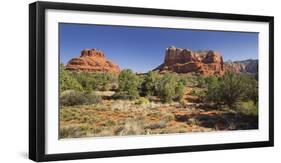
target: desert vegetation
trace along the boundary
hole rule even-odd
[[[207,76],[173,73],[161,73],[153,71],[143,74],[137,74],[129,69],[124,69],[120,73],[100,72],[78,72],[67,71],[62,63],[60,69],[60,138],[68,138],[98,136],[146,135],[153,134],[181,133],[192,132],[199,132],[225,130],[233,130],[258,129],[258,82],[254,75],[242,73],[234,73],[228,72],[221,76],[217,75]]]

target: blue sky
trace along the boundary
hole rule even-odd
[[[159,65],[163,63],[165,55],[165,49],[170,46],[173,45],[180,48],[187,48],[194,51],[201,50],[214,50],[218,51],[222,54],[224,61],[231,60],[258,59],[258,33],[233,32],[213,31],[182,29],[152,28],[136,27],[114,26],[93,25],[87,24],[70,24],[60,23],[59,27],[60,50],[60,61],[65,64],[72,58],[79,56],[81,51],[86,48],[90,49],[95,48],[103,51],[108,59],[119,65],[122,69],[129,68],[136,72],[146,72],[155,68]]]

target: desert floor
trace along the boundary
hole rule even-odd
[[[200,98],[192,93],[195,88],[185,88],[184,102],[175,102],[167,104],[161,103],[156,97],[152,97],[144,102],[140,102],[139,100],[113,100],[109,98],[112,94],[112,92],[96,92],[103,96],[103,100],[99,104],[70,106],[64,106],[60,108],[60,138],[73,138],[82,137],[105,136],[139,135],[161,134],[195,132],[203,132],[214,131],[258,129],[258,116],[253,114],[252,111],[245,111],[230,110],[226,108],[218,108],[211,104],[200,102]]]

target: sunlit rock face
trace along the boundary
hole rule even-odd
[[[105,54],[101,51],[96,49],[84,49],[83,51],[82,49],[80,56],[72,59],[67,63],[66,68],[67,70],[72,71],[94,72],[104,72],[119,73],[120,71],[120,69],[118,65],[110,61],[105,58]]]
[[[195,74],[200,74],[205,76],[214,75],[222,75],[224,72],[223,59],[220,53],[212,50],[200,51],[192,51],[188,49],[178,48],[174,47],[176,46],[172,46],[166,49],[164,63],[155,69],[155,71],[164,72],[188,73]]]

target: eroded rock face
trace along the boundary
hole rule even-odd
[[[226,62],[224,64],[225,71],[228,71],[238,73],[249,73],[254,74],[258,72],[258,60],[248,59],[249,60],[238,61],[230,62],[232,61]]]
[[[75,71],[94,72],[107,72],[118,73],[121,71],[120,70],[119,66],[113,63],[105,58],[105,54],[101,51],[96,49],[83,49],[80,56],[72,59],[67,63],[66,68],[67,70],[71,71]]]
[[[177,48],[173,46],[172,46],[168,48],[167,47],[166,51],[164,63],[155,69],[156,71],[165,72],[187,73],[195,74],[199,74],[207,76],[212,75],[222,75],[224,72],[224,65],[222,57],[219,52],[214,51],[210,50],[206,51],[198,51],[194,52],[188,49]]]

